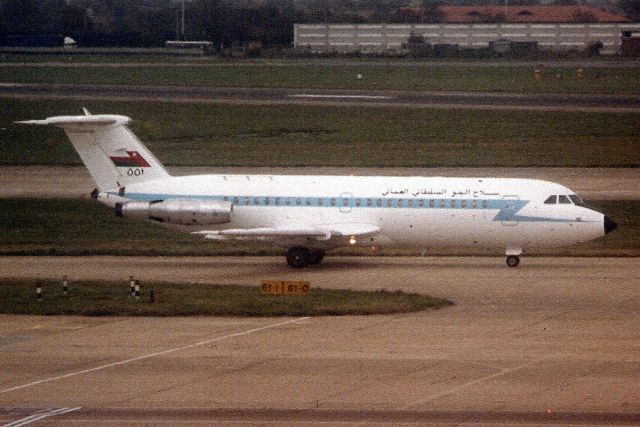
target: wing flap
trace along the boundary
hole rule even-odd
[[[326,241],[332,239],[338,239],[344,237],[362,237],[371,236],[377,234],[380,230],[378,226],[367,224],[345,224],[330,224],[296,228],[288,227],[264,228],[240,229],[212,230],[207,230],[195,232],[192,234],[203,235],[206,239],[219,240],[226,240],[230,239],[247,240],[253,239],[257,240],[274,239],[279,239],[314,238],[320,241]]]

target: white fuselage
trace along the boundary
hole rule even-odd
[[[552,195],[575,196],[573,191],[561,185],[545,181],[524,179],[478,178],[346,176],[197,175],[159,179],[127,185],[124,191],[109,191],[101,193],[100,199],[111,206],[117,201],[143,201],[185,199],[230,201],[233,205],[232,222],[212,227],[219,230],[289,227],[318,227],[328,224],[365,224],[380,227],[377,235],[350,243],[364,246],[449,247],[499,248],[517,254],[526,249],[568,245],[604,236],[603,214],[571,202],[549,204],[544,202]],[[331,242],[316,241],[311,246],[330,250]],[[184,228],[192,232],[212,226],[190,226]]]

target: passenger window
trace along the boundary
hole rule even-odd
[[[336,204],[336,200],[335,198],[331,198],[330,201],[331,206],[335,206]]]
[[[305,200],[305,204],[308,206],[312,205],[311,204],[311,200],[310,198],[306,198]]]
[[[466,208],[467,204],[466,200],[462,200],[461,202],[461,206],[462,208]]]
[[[323,198],[318,198],[317,201],[318,206],[323,206],[324,200],[323,202]]]
[[[296,205],[301,205],[301,198],[296,198]]]
[[[440,208],[445,208],[446,206],[445,207],[446,203],[445,200],[440,200]]]
[[[455,200],[451,200],[450,205],[451,208],[456,208],[456,202]]]
[[[566,196],[565,195],[561,195],[557,197],[560,204],[571,204],[571,203],[570,199]]]
[[[377,199],[376,204],[379,207],[383,206],[382,205],[382,201],[381,199]]]
[[[390,199],[388,200],[387,201],[387,207],[392,207],[392,200]]]
[[[545,201],[544,204],[556,204],[557,202],[557,196],[555,195],[551,195],[553,196],[549,196]]]
[[[256,197],[254,200],[254,204],[256,205],[260,205],[260,201],[259,198]]]
[[[434,208],[435,206],[435,202],[433,199],[429,201],[429,206],[430,208]]]
[[[343,206],[347,206],[348,204],[349,203],[347,198],[344,198],[343,201]]]
[[[366,202],[368,207],[371,207],[372,205],[372,201],[369,197]]]
[[[477,200],[473,199],[475,200],[472,200],[472,208],[475,208],[473,209],[477,208]]]
[[[487,200],[483,200],[482,203],[482,208],[488,208],[488,202]]]

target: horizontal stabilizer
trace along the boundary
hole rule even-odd
[[[117,115],[102,115],[88,116],[55,116],[40,120],[35,120],[17,121],[18,124],[39,125],[51,125],[65,127],[63,126],[84,125],[98,125],[100,126],[117,124],[124,125],[128,124],[131,121],[129,117]]]

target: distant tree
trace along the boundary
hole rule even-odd
[[[572,18],[572,22],[581,23],[595,23],[599,22],[599,20],[596,15],[589,11],[581,10],[580,9],[573,13]]]
[[[421,22],[430,23],[438,23],[443,21],[445,16],[441,9],[442,1],[438,0],[423,0],[421,7]]]
[[[37,0],[6,0],[2,2],[2,6],[0,11],[3,17],[4,26],[3,31],[7,34],[40,34],[51,33],[52,29],[49,21],[48,12],[45,8],[46,4]]]
[[[60,26],[63,34],[76,38],[82,37],[93,30],[93,24],[91,19],[89,16],[87,7],[78,2],[70,2],[65,5],[61,11],[60,18]]]
[[[389,22],[394,20],[393,18],[398,14],[400,10],[409,6],[409,0],[371,0],[369,3],[369,7],[372,11],[371,20],[375,22]]]
[[[549,4],[553,5],[566,6],[576,6],[580,4],[580,0],[554,0]]]
[[[636,22],[640,21],[640,0],[619,0],[618,7],[632,20]]]

